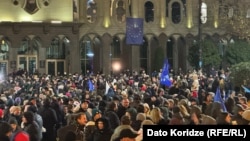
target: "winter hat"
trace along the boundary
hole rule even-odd
[[[101,111],[95,108],[96,109],[92,109],[92,117],[96,116],[95,115],[100,113],[101,115]]]
[[[17,120],[13,117],[14,118],[10,118],[8,121],[9,124],[13,124],[18,125],[18,124]]]
[[[20,97],[16,97],[15,99],[15,103],[16,105],[20,105],[21,103],[21,98]]]
[[[16,135],[14,140],[17,141],[30,141],[29,138],[29,136],[26,132],[22,131],[20,132]]]

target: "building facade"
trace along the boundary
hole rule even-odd
[[[220,38],[230,39],[230,35],[227,35],[225,31],[219,23],[220,9],[220,1],[216,0],[116,0],[2,0],[0,7],[0,38],[1,42],[0,63],[0,69],[1,73],[10,73],[19,69],[24,69],[31,73],[39,72],[54,75],[68,74],[77,72],[85,74],[88,71],[95,73],[100,72],[107,74],[111,72],[118,72],[125,69],[140,71],[138,70],[144,69],[148,74],[154,71],[158,64],[163,64],[162,58],[168,58],[171,67],[175,70],[181,69],[186,71],[191,68],[187,60],[189,47],[195,42],[201,39],[208,38],[215,42],[219,42]],[[143,44],[139,45],[130,45],[126,43],[126,17],[135,18],[143,18]],[[200,14],[200,8],[205,8],[207,14]]]

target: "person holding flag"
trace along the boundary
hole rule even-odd
[[[172,83],[169,76],[169,68],[168,59],[165,59],[164,64],[162,70],[162,72],[160,78],[160,84],[168,87],[171,87]]]
[[[218,87],[216,91],[216,93],[214,97],[214,102],[219,102],[221,104],[221,108],[223,112],[227,112],[227,110],[223,99],[221,93],[220,87]]]

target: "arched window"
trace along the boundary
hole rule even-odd
[[[154,6],[152,2],[146,2],[145,5],[145,21],[148,22],[153,22],[154,20]]]
[[[65,59],[66,55],[65,56],[65,51],[66,45],[65,47],[65,42],[63,42],[63,44],[60,44],[60,39],[58,37],[54,38],[51,42],[50,47],[49,46],[46,50],[46,58],[49,59]],[[65,41],[65,39],[63,40]]]
[[[93,47],[91,43],[91,39],[88,37],[84,37],[82,41],[80,43],[80,52],[81,70],[83,74],[86,74],[92,72],[93,72],[93,60],[94,54]]]
[[[116,15],[117,13],[116,17],[118,22],[124,22],[125,20],[125,12],[126,14],[125,6],[123,0],[119,0],[117,3],[116,8]]]
[[[181,19],[181,8],[180,3],[176,2],[175,1],[172,5],[172,21],[175,25],[176,24],[180,23]]]
[[[87,0],[87,18],[88,22],[93,23],[97,20],[97,5],[95,1],[96,0]]]

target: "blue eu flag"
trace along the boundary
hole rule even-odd
[[[91,92],[94,90],[94,86],[91,80],[88,80],[88,85],[90,93]]]
[[[127,18],[126,21],[126,44],[131,45],[142,45],[143,43],[143,19],[141,18]]]
[[[167,58],[164,62],[164,65],[163,66],[161,75],[160,80],[160,84],[170,87],[172,84],[172,83],[169,76],[169,66]]]
[[[222,110],[225,112],[227,111],[224,101],[221,96],[220,90],[219,86],[216,91],[216,93],[214,97],[214,102],[219,102],[221,105]]]

